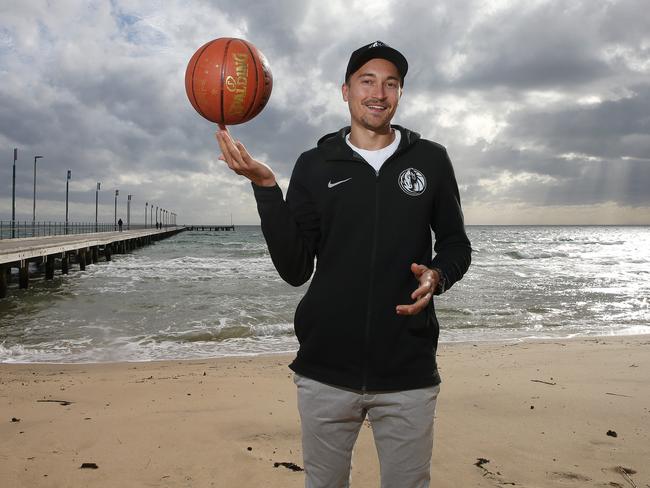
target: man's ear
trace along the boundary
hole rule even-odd
[[[343,101],[348,102],[348,87],[347,83],[343,83],[342,88],[341,86],[342,92]]]

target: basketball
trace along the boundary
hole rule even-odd
[[[234,38],[219,38],[208,42],[199,48],[191,58],[186,69],[185,82],[186,92],[190,102],[196,111],[206,119],[220,125],[236,125],[250,120],[262,111],[270,97],[273,83],[271,71],[264,55],[252,44],[246,40]]]

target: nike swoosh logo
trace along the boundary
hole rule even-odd
[[[332,188],[338,185],[346,182],[352,179],[351,177],[344,180],[341,180],[334,183],[331,182],[331,179],[328,183],[328,188]]]

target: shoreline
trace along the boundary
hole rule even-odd
[[[270,351],[197,357],[162,359],[121,359],[117,360],[65,362],[47,361],[10,361],[0,360],[0,368],[4,365],[87,365],[140,364],[173,362],[182,361],[207,361],[223,359],[241,359],[271,356],[288,356],[295,355],[297,349],[290,351],[268,352]],[[519,344],[561,341],[586,341],[600,339],[615,340],[629,338],[650,338],[650,332],[646,333],[614,334],[602,335],[580,335],[549,337],[528,337],[516,338],[476,339],[472,340],[466,339],[455,341],[439,341],[438,346],[439,350],[445,346],[492,345]]]
[[[0,476],[9,487],[189,486],[241,486],[298,487],[304,484],[302,473],[274,463],[292,463],[302,467],[299,421],[291,372],[287,367],[293,354],[268,354],[256,356],[112,363],[0,363]],[[650,335],[493,342],[440,343],[437,357],[443,381],[436,416],[431,486],[447,488],[504,486],[512,483],[519,487],[590,486],[631,486],[625,475],[640,487],[650,486],[650,374]],[[369,423],[363,425],[353,460],[353,487],[378,487],[378,466]],[[97,469],[79,468],[84,463],[96,463]]]

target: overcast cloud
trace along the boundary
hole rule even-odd
[[[183,87],[187,61],[198,47],[216,37],[246,37],[268,57],[275,80],[270,103],[254,121],[230,128],[254,156],[271,164],[285,190],[297,155],[315,144],[320,136],[348,124],[349,116],[339,91],[350,51],[377,38],[401,50],[411,64],[396,121],[447,147],[455,167],[468,224],[604,223],[611,224],[650,223],[650,20],[647,0],[543,0],[349,1],[312,2],[296,1],[124,1],[27,0],[0,3],[0,155],[0,219],[10,219],[13,148],[17,146],[17,218],[31,220],[34,155],[44,155],[38,162],[37,220],[64,220],[66,170],[70,169],[70,221],[94,221],[95,183],[102,182],[100,220],[112,222],[114,189],[119,188],[120,215],[124,216],[126,195],[132,194],[132,221],[143,221],[145,201],[176,212],[181,223],[226,223],[259,223],[250,185],[219,162],[213,124],[202,119],[189,104]]]

